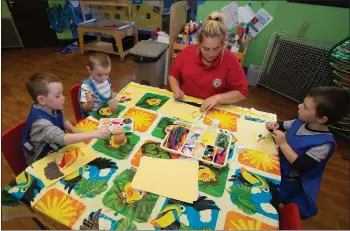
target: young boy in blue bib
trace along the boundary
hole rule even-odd
[[[280,196],[281,206],[294,203],[298,206],[301,218],[305,219],[315,216],[317,212],[316,203],[321,183],[323,171],[328,161],[334,152],[336,147],[335,141],[332,134],[330,133],[328,125],[337,122],[349,113],[349,91],[341,88],[331,87],[319,87],[311,90],[306,97],[303,104],[298,105],[298,119],[274,123],[267,123],[266,128],[273,131],[273,137],[280,150],[281,175]]]
[[[85,119],[92,111],[97,111],[100,107],[111,99],[116,97],[118,95],[112,91],[111,84],[109,76],[111,69],[111,61],[109,56],[104,53],[98,52],[93,54],[89,58],[89,63],[87,67],[88,72],[90,73],[90,77],[81,82],[80,89],[79,100],[81,107],[81,113]]]
[[[26,122],[22,139],[22,145],[27,165],[31,165],[35,161],[45,156],[51,151],[56,151],[66,145],[76,143],[95,138],[99,139],[103,139],[109,136],[110,132],[107,127],[103,127],[97,130],[83,133],[75,128],[73,126],[66,118],[62,110],[64,105],[65,99],[63,95],[63,86],[61,80],[54,75],[49,73],[42,73],[38,74],[33,74],[26,83],[27,90],[34,102]],[[64,132],[66,131],[70,132],[71,134]]]

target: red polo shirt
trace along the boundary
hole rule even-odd
[[[200,53],[197,53],[197,44],[186,48],[177,55],[171,68],[169,74],[179,81],[181,89],[185,94],[199,98],[205,99],[216,94],[225,93],[232,90],[238,90],[243,96],[248,96],[248,86],[246,76],[239,62],[233,53],[226,49],[224,51],[224,56],[220,53],[216,59],[212,62],[211,66],[208,66],[203,63]],[[221,56],[223,60],[221,62]]]

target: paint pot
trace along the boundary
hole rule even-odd
[[[125,144],[127,140],[126,141],[125,131],[124,129],[120,127],[115,127],[117,128],[114,128],[112,132],[111,132],[113,136],[113,142],[112,142],[114,146],[123,145]]]
[[[213,119],[212,122],[212,127],[216,129],[217,128],[219,128],[220,122],[219,120],[215,119]]]
[[[245,151],[245,147],[243,145],[237,144],[236,143],[236,148],[235,146],[236,152],[237,154],[241,154]]]
[[[119,100],[117,98],[113,98],[115,99],[112,99],[108,101],[108,105],[111,110],[112,113],[117,113],[118,111],[118,106]]]

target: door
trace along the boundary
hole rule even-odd
[[[53,46],[57,45],[57,38],[56,34],[50,27],[46,10],[49,6],[47,1],[43,0],[6,0],[13,19],[14,23],[21,38],[24,48],[37,48]]]

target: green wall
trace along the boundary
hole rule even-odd
[[[11,16],[11,15],[6,2],[4,1],[6,0],[1,0],[1,18],[10,18]]]
[[[251,64],[261,66],[271,36],[273,32],[280,30],[286,31],[297,35],[301,27],[304,22],[309,22],[309,27],[305,35],[307,37],[317,40],[328,42],[335,43],[345,38],[349,35],[349,8],[342,8],[293,3],[289,3],[286,1],[251,1],[253,10],[255,12],[263,6],[274,18],[270,24],[251,41],[248,51],[244,66],[248,66]],[[198,20],[204,20],[209,13],[216,10],[221,10],[221,8],[229,4],[232,1],[212,1],[208,0],[203,4],[198,6],[198,11],[197,16]],[[250,1],[235,1],[241,6],[245,5]]]

